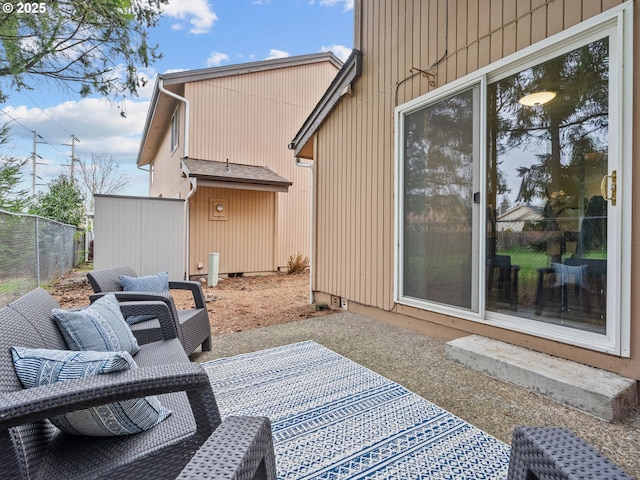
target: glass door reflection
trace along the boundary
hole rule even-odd
[[[488,310],[598,333],[606,333],[607,222],[609,206],[600,187],[608,172],[608,133],[609,49],[606,37],[490,84],[488,90],[488,126],[486,287],[485,304]],[[535,92],[547,92],[537,103],[530,95]]]

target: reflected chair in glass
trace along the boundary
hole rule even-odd
[[[503,298],[509,303],[511,310],[517,310],[518,306],[518,275],[520,270],[520,266],[511,263],[511,256],[507,255],[495,255],[487,257],[487,288],[489,293],[495,288],[503,291]],[[496,278],[496,269],[498,274]]]

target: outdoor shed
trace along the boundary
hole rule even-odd
[[[170,280],[183,280],[185,268],[184,229],[184,200],[108,195],[95,195],[94,244],[94,269],[98,270],[129,265],[139,275],[149,275],[164,271],[168,272]]]

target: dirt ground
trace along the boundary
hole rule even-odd
[[[316,317],[334,313],[329,310],[315,312],[309,308],[309,276],[306,272],[301,274],[287,274],[281,273],[270,275],[238,277],[221,279],[216,287],[207,287],[206,283],[202,285],[210,318],[212,334],[217,335],[291,322],[306,318]],[[63,308],[79,307],[88,305],[88,296],[93,292],[86,277],[86,270],[75,270],[63,276],[61,280],[49,288],[49,292],[56,298]],[[190,292],[172,290],[172,295],[178,308],[188,308],[193,305]]]

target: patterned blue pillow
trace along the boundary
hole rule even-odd
[[[90,306],[80,310],[71,310],[53,309],[52,312],[69,348],[73,350],[108,351],[126,351],[133,356],[141,349],[129,326],[125,321],[120,309],[118,301],[113,293],[109,293],[97,300]]]
[[[137,368],[136,364],[130,354],[124,351],[116,352],[68,351],[11,347],[15,371],[24,388],[29,388],[64,381]],[[72,412],[50,418],[51,422],[64,432],[76,435],[93,436],[112,436],[133,434],[148,430],[168,417],[172,412],[163,406],[154,395],[142,398],[122,401]]]
[[[157,274],[139,277],[133,277],[122,275],[118,276],[124,291],[151,292],[154,293],[160,293],[167,296],[169,293],[168,272],[161,272]],[[137,315],[127,317],[126,322],[130,325],[143,321],[152,319],[157,317],[150,315]]]

